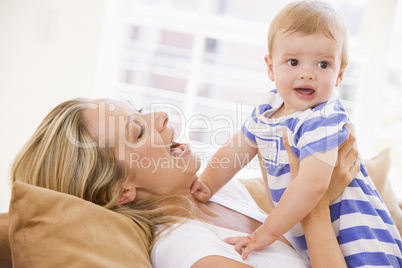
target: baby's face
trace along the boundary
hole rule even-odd
[[[266,61],[268,68],[268,74],[271,80],[275,82],[276,87],[279,93],[284,100],[284,114],[290,114],[294,112],[304,110],[322,103],[328,100],[334,88],[339,85],[343,77],[343,70],[340,70],[342,46],[342,42],[331,39],[320,33],[316,33],[308,35],[304,35],[296,33],[292,34],[281,32],[276,35],[272,55],[266,56]]]

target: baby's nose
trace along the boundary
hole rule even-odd
[[[299,78],[299,79],[304,80],[314,80],[315,78],[315,76],[313,72],[309,70],[304,70],[304,71],[300,73]]]

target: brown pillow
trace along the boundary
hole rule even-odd
[[[268,203],[263,178],[255,178],[253,179],[239,179],[242,184],[244,185],[259,207],[268,214],[272,211]]]
[[[14,267],[103,267],[151,267],[146,247],[147,243],[144,234],[136,224],[129,218],[73,196],[19,182],[15,182],[13,186],[9,215],[9,234],[12,257]]]
[[[3,268],[10,268],[12,267],[11,258],[11,252],[8,235],[8,226],[9,224],[8,213],[0,213],[0,267]]]

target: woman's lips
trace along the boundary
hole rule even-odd
[[[170,148],[170,154],[174,157],[183,157],[187,155],[191,152],[190,147],[186,144],[182,143],[172,142],[172,144]]]
[[[313,88],[307,87],[299,87],[294,89],[296,94],[299,98],[307,100],[311,100],[315,95],[315,90]]]

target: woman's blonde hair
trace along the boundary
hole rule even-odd
[[[315,33],[321,33],[334,40],[342,39],[342,51],[341,70],[345,69],[348,63],[348,33],[346,25],[342,17],[330,4],[319,1],[301,1],[299,2],[294,2],[288,5],[277,14],[270,25],[268,33],[268,52],[271,56],[273,53],[273,46],[275,39],[275,35],[280,31],[291,34],[296,33],[307,35]]]
[[[189,202],[185,197],[175,196],[163,196],[137,200],[128,204],[120,205],[118,199],[120,193],[116,193],[115,189],[124,184],[128,178],[127,172],[121,163],[116,158],[113,148],[99,147],[90,135],[86,125],[83,111],[90,105],[86,99],[76,99],[62,103],[56,107],[44,118],[35,132],[14,159],[11,169],[11,178],[12,182],[18,181],[76,196],[127,216],[137,223],[144,231],[148,239],[149,244],[148,251],[153,247],[155,226],[159,224],[170,225],[179,221],[177,217],[164,217],[164,215],[171,215],[190,218],[193,212],[180,206],[182,201]]]

